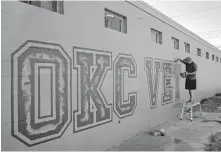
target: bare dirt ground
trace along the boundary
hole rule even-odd
[[[179,116],[172,120],[166,122],[162,124],[155,127],[155,129],[165,128],[166,132],[165,136],[153,136],[148,134],[148,129],[145,130],[137,134],[133,137],[123,142],[119,145],[115,146],[107,150],[116,151],[221,151],[221,94],[217,94],[216,96],[202,100],[201,104],[202,106],[202,110],[203,114],[201,115],[199,114],[198,107],[194,108],[194,120],[191,122],[188,118],[190,114],[186,114],[183,119],[184,120],[179,120]]]

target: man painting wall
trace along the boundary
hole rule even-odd
[[[185,89],[189,91],[189,95],[190,97],[189,101],[186,102],[186,104],[190,102],[191,102],[193,105],[195,101],[194,98],[194,90],[196,90],[196,80],[197,64],[195,62],[194,63],[190,57],[188,57],[182,60],[179,58],[175,60],[175,62],[179,61],[184,64],[186,65],[186,72],[184,73],[186,76]]]

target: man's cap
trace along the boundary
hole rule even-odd
[[[191,58],[190,57],[186,57],[184,60],[184,62],[187,62],[189,64],[193,62]]]

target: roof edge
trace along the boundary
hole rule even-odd
[[[148,14],[151,15],[157,19],[165,23],[175,29],[196,40],[205,45],[205,46],[210,48],[217,53],[221,54],[221,50],[220,50],[210,43],[204,39],[199,36],[195,33],[191,31],[177,22],[161,12],[148,4],[145,2],[141,0],[132,1],[124,0],[130,4],[134,5],[138,8],[144,11]],[[171,23],[172,21],[172,25]]]

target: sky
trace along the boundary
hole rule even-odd
[[[142,0],[147,3],[167,16],[171,18],[191,31],[202,37],[204,39],[213,45],[221,50],[221,0],[211,1],[198,1],[200,0],[196,1],[185,0],[181,1],[175,0]]]

